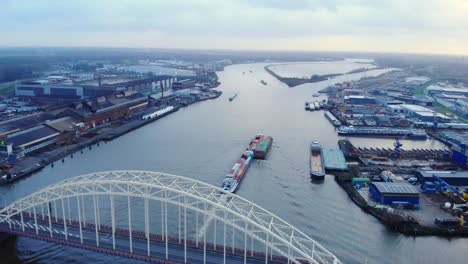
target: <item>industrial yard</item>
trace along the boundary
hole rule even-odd
[[[40,169],[47,165],[60,160],[86,147],[90,148],[102,141],[110,140],[179,110],[194,103],[219,97],[222,92],[214,89],[219,84],[213,70],[223,66],[223,64],[206,65],[203,69],[179,63],[180,64],[159,66],[168,72],[172,71],[180,75],[155,75],[142,72],[141,66],[137,72],[118,66],[108,65],[90,72],[85,72],[72,70],[47,73],[41,78],[16,81],[14,94],[6,94],[0,105],[0,159],[1,165],[0,184],[12,182]]]
[[[358,81],[343,82],[323,88],[320,93],[328,95],[327,101],[305,99],[305,111],[316,111],[324,109],[324,115],[340,136],[345,137],[338,142],[339,149],[323,149],[322,154],[325,158],[325,167],[328,173],[335,175],[335,179],[346,191],[356,204],[379,219],[390,228],[406,234],[419,235],[468,236],[468,230],[468,181],[468,124],[466,120],[468,113],[468,88],[466,83],[450,80],[435,80],[425,76],[415,76],[405,70],[395,70],[379,76],[364,78]],[[351,141],[353,137],[362,137],[389,138],[394,140],[393,148],[364,147],[354,146]],[[445,143],[445,148],[433,149],[406,149],[400,141],[404,140],[437,140]]]

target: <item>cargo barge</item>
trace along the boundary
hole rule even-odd
[[[332,113],[328,111],[326,111],[325,110],[324,115],[328,121],[329,120],[335,127],[338,127],[342,125],[342,123],[337,119],[336,119]]]
[[[319,142],[312,142],[310,146],[310,174],[313,179],[322,180],[325,178],[325,172],[323,159],[322,150],[321,146]]]
[[[254,158],[257,159],[265,159],[268,152],[271,147],[273,142],[273,138],[270,136],[265,136],[261,134],[259,134],[255,136],[255,137],[250,143],[248,148],[254,152]]]
[[[411,129],[399,128],[377,127],[357,127],[349,126],[347,127],[343,126],[337,129],[338,134],[342,136],[365,136],[388,137],[396,137],[414,139],[419,139],[423,140],[427,139],[427,135],[425,131],[421,129]]]
[[[237,161],[226,176],[222,183],[222,186],[223,190],[228,192],[233,193],[236,191],[249,167],[252,159],[254,155],[253,151],[249,150],[246,150]]]
[[[247,148],[231,169],[224,179],[222,183],[222,189],[227,192],[234,193],[237,189],[245,175],[250,165],[252,159],[265,159],[268,152],[271,147],[273,140],[272,136],[266,136],[259,134],[252,139]]]

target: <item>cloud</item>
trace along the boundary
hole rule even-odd
[[[297,0],[293,1],[269,0],[225,0],[221,1],[203,0],[146,0],[134,1],[130,0],[70,1],[46,0],[25,1],[21,0],[1,0],[0,5],[0,33],[10,39],[0,39],[0,45],[18,45],[22,43],[63,45],[73,39],[78,43],[85,43],[108,46],[121,45],[129,45],[132,40],[122,39],[127,35],[139,40],[134,46],[161,45],[162,40],[172,44],[177,40],[183,40],[186,48],[203,43],[206,48],[228,48],[230,41],[243,44],[239,48],[261,49],[267,46],[276,49],[287,49],[306,45],[300,45],[295,41],[340,39],[344,42],[334,44],[339,50],[346,50],[351,43],[361,43],[362,50],[372,50],[381,49],[375,43],[380,43],[384,40],[400,45],[405,45],[403,40],[417,41],[422,50],[431,45],[427,39],[440,44],[453,45],[448,48],[461,47],[463,53],[468,53],[468,43],[465,42],[468,35],[468,2],[463,0],[396,0],[388,1],[366,0]],[[322,49],[327,47],[314,44],[313,48]],[[405,47],[390,47],[390,51]],[[30,35],[35,35],[35,39],[29,39]],[[59,35],[68,40],[60,40]],[[434,48],[426,48],[429,52]]]

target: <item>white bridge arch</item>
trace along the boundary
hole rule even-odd
[[[290,263],[341,263],[334,255],[310,237],[270,212],[251,202],[234,194],[224,192],[222,189],[193,179],[159,172],[128,170],[91,173],[67,179],[56,184],[51,185],[13,203],[0,210],[0,223],[7,223],[11,226],[14,218],[20,216],[23,222],[23,214],[33,211],[35,219],[37,206],[49,205],[49,225],[51,220],[50,214],[52,214],[49,204],[62,202],[62,210],[64,210],[64,199],[76,198],[80,208],[80,197],[86,196],[94,198],[94,221],[98,227],[100,220],[96,213],[100,206],[96,204],[96,196],[111,196],[111,205],[114,197],[121,196],[128,197],[128,204],[130,236],[130,251],[132,251],[130,197],[142,198],[145,202],[145,230],[148,240],[148,255],[149,253],[149,235],[148,204],[149,200],[165,202],[167,211],[167,204],[171,204],[179,207],[179,243],[181,239],[181,228],[187,231],[186,218],[181,225],[181,208],[188,209],[204,215],[206,223],[206,217],[210,217],[224,224],[224,246],[226,242],[226,225],[230,226],[245,235],[245,241],[250,238],[263,244],[266,249],[265,262],[267,262],[269,254],[281,255]],[[112,213],[112,228],[114,248],[115,244],[114,236],[115,228],[115,209],[111,207]],[[85,218],[83,210],[77,210],[81,221]],[[166,259],[167,255],[167,213],[166,215]],[[80,235],[83,224],[79,223]],[[55,212],[55,217],[62,214]],[[226,245],[223,249],[226,255]],[[64,219],[65,231],[66,233],[66,224]],[[98,238],[95,242],[99,245]],[[62,218],[65,219],[65,211]],[[96,227],[96,239],[98,232]],[[205,237],[207,232],[203,231]],[[184,257],[187,262],[187,256]]]

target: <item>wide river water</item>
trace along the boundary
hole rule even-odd
[[[308,146],[311,140],[320,141],[324,147],[337,147],[338,137],[333,126],[325,119],[322,112],[304,112],[304,100],[312,100],[312,94],[331,83],[329,81],[303,85],[290,89],[263,70],[264,64],[231,65],[219,74],[223,95],[216,100],[198,103],[105,144],[84,150],[83,154],[76,153],[73,159],[67,157],[64,163],[60,162],[10,186],[0,187],[1,204],[11,202],[58,181],[89,172],[124,169],[152,170],[185,176],[219,186],[225,174],[232,166],[250,139],[258,132],[274,136],[274,143],[266,161],[254,161],[237,194],[269,210],[315,239],[336,255],[345,263],[466,263],[468,240],[431,237],[411,237],[388,231],[378,220],[364,212],[352,202],[331,176],[327,176],[323,184],[311,183],[308,168]],[[18,237],[16,254],[24,263],[129,263],[129,260]],[[422,141],[403,141],[403,148],[444,148],[439,142],[432,140]],[[392,146],[393,140],[352,138],[352,142],[360,146]],[[386,70],[375,70],[368,72],[341,76],[334,81],[352,80],[382,73]],[[239,94],[234,101],[229,102],[228,97]],[[259,80],[265,80],[269,85],[262,85]],[[316,64],[303,67],[321,67]]]

